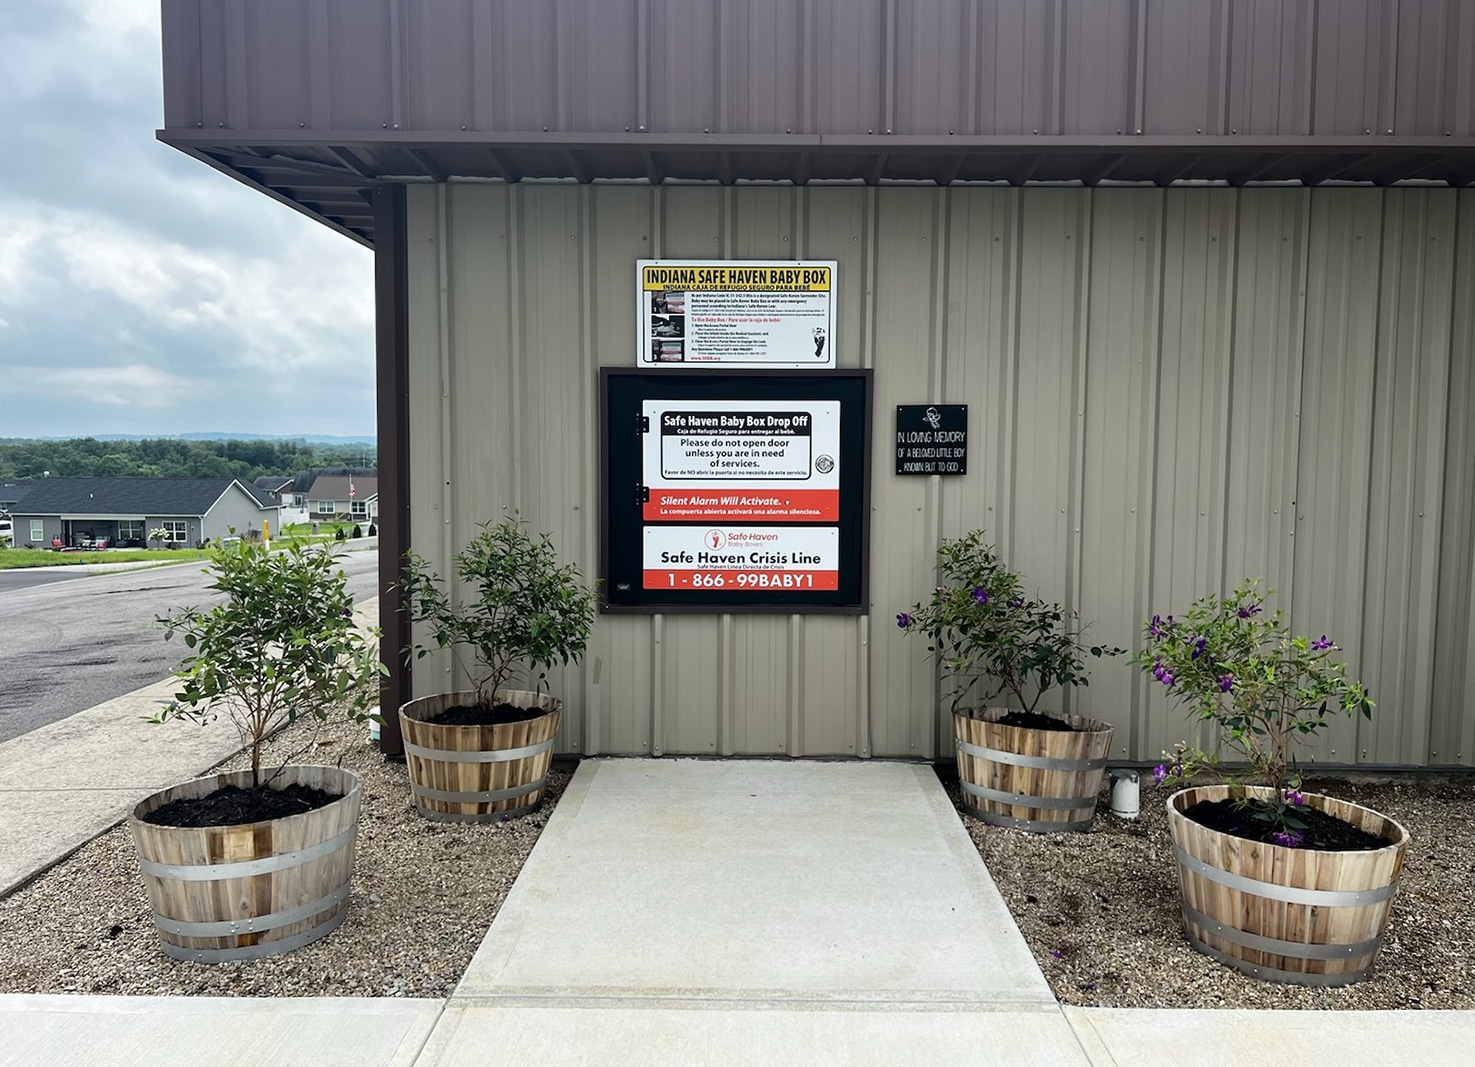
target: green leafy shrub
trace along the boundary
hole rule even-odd
[[[594,620],[595,590],[585,585],[576,564],[560,565],[548,534],[530,536],[520,521],[506,520],[495,525],[488,523],[454,558],[455,575],[470,588],[462,603],[453,604],[441,580],[415,552],[407,553],[403,592],[413,621],[427,623],[434,645],[415,644],[405,652],[421,659],[435,648],[466,648],[472,653],[474,666],[461,665],[473,686],[478,704],[489,706],[498,690],[520,671],[535,672],[540,691],[553,664],[576,662],[584,653]]]
[[[1342,650],[1329,638],[1292,635],[1280,609],[1267,615],[1263,602],[1274,590],[1260,593],[1258,580],[1246,579],[1226,598],[1210,594],[1195,600],[1183,617],[1155,615],[1145,623],[1145,644],[1132,660],[1167,689],[1169,695],[1199,719],[1217,724],[1222,738],[1246,757],[1254,777],[1275,791],[1272,800],[1248,803],[1255,817],[1274,823],[1282,833],[1279,843],[1294,847],[1304,826],[1293,813],[1300,805],[1293,747],[1329,726],[1329,715],[1370,716],[1374,705],[1362,684],[1348,677],[1346,664],[1331,657]],[[1182,745],[1153,774],[1159,784],[1181,785],[1215,760],[1212,755]]]
[[[924,633],[930,641],[928,649],[954,684],[953,709],[977,689],[977,702],[984,706],[1001,696],[1012,699],[1023,711],[1034,712],[1043,696],[1056,687],[1088,686],[1085,657],[1116,656],[1127,650],[1086,644],[1078,613],[1051,602],[1024,595],[1022,576],[1006,567],[980,529],[956,539],[945,539],[937,553],[937,571],[944,584],[935,587],[931,599],[897,615],[897,623],[904,631]]]
[[[350,536],[353,539],[361,539],[364,535],[361,527],[359,524],[355,523],[352,528],[352,532]]]
[[[161,619],[167,640],[179,635],[189,651],[175,675],[183,683],[173,699],[151,721],[181,718],[202,724],[225,712],[250,747],[253,788],[261,788],[261,742],[274,731],[309,714],[324,722],[336,711],[359,723],[371,717],[367,709],[379,699],[379,680],[385,671],[377,656],[377,629],[366,636],[352,619],[352,598],[346,587],[347,578],[328,549],[294,543],[273,553],[263,544],[243,540],[228,546],[215,544],[206,573],[214,577],[209,589],[225,594],[225,601],[207,610],[189,608]]]
[[[340,542],[344,541],[346,538],[343,528],[340,526],[335,529],[334,536],[334,540]]]

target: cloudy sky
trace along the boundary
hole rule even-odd
[[[0,0],[0,272],[0,437],[220,431],[283,434],[370,434],[374,433],[372,263],[370,251],[153,139],[162,117],[158,0]]]

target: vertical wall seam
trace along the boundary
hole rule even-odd
[[[1294,535],[1300,504],[1300,473],[1303,451],[1302,432],[1308,321],[1308,294],[1314,202],[1313,190],[1305,187],[1301,192],[1302,209],[1297,243],[1299,256],[1298,311],[1299,322],[1290,377],[1296,391],[1292,398],[1292,444],[1295,450],[1290,467],[1290,485],[1284,489],[1280,505],[1282,510],[1288,510],[1289,533]],[[1282,582],[1284,593],[1282,604],[1289,618],[1294,610],[1295,542],[1282,524],[1277,537],[1277,549],[1284,576]]]
[[[1167,306],[1166,281],[1166,252],[1168,243],[1170,190],[1162,190],[1159,200],[1156,283],[1157,303],[1155,338],[1151,348],[1153,363],[1143,382],[1145,397],[1144,420],[1148,426],[1146,447],[1140,451],[1137,495],[1139,540],[1134,579],[1134,619],[1139,622],[1147,617],[1154,596],[1153,565],[1156,549],[1156,504],[1158,492],[1159,451],[1162,439],[1162,384],[1165,329],[1164,320]],[[1120,746],[1123,756],[1138,751],[1141,740],[1147,733],[1147,703],[1142,671],[1132,671],[1128,689],[1130,704],[1127,744]],[[1134,651],[1140,640],[1140,633],[1134,629],[1131,644]]]
[[[953,190],[940,186],[933,191],[932,227],[934,244],[931,268],[933,306],[929,328],[928,402],[942,403],[945,399],[945,365],[948,336],[949,265]],[[934,548],[940,546],[944,505],[940,475],[927,476],[925,495],[926,520],[924,524],[925,543]],[[928,716],[919,731],[923,758],[930,760],[938,758],[939,728],[937,717],[934,712]],[[940,696],[938,671],[932,673],[933,692],[926,706],[936,710]]]
[[[651,93],[650,54],[651,50],[650,29],[650,0],[636,0],[636,35],[635,106],[638,132],[647,132],[650,123],[649,104]]]
[[[1234,58],[1232,39],[1233,35],[1232,0],[1219,0],[1220,7],[1218,56],[1219,74],[1217,81],[1218,98],[1215,109],[1218,125],[1217,134],[1226,135],[1231,128],[1231,69]],[[1251,132],[1252,109],[1247,109],[1245,118],[1246,132]],[[1278,123],[1276,129],[1270,132],[1279,133]]]
[[[404,93],[403,74],[405,69],[404,24],[405,13],[402,0],[390,0],[389,16],[390,20],[389,32],[390,42],[390,97],[392,129],[399,130],[403,128]]]
[[[509,327],[509,403],[512,440],[523,441],[523,412],[524,408],[522,362],[521,356],[527,351],[526,321],[523,312],[525,298],[524,253],[526,188],[519,183],[507,187],[508,217],[507,221],[510,292],[508,317]],[[521,509],[523,501],[522,465],[515,457],[511,460],[512,494],[511,508],[504,502],[503,509],[517,511]]]
[[[879,228],[879,189],[868,184],[861,195],[863,208],[861,240],[863,270],[860,291],[864,304],[861,319],[863,335],[861,341],[863,367],[874,369],[876,360],[877,306],[874,290],[877,274],[877,251]],[[860,682],[856,713],[856,743],[858,755],[868,759],[872,752],[871,696],[873,659],[869,647],[869,618],[875,602],[865,604],[866,611],[857,618],[856,628]],[[875,505],[872,514],[866,521],[874,522]],[[876,380],[872,378],[870,389],[876,389]],[[875,585],[870,585],[870,595],[874,595]],[[872,478],[878,473],[872,470]]]
[[[1071,499],[1066,530],[1067,544],[1065,604],[1071,610],[1079,610],[1082,594],[1083,549],[1081,532],[1083,527],[1085,506],[1085,462],[1088,373],[1090,354],[1090,320],[1093,296],[1091,268],[1094,245],[1094,201],[1097,190],[1088,188],[1081,191],[1082,203],[1076,214],[1077,243],[1076,260],[1077,303],[1074,327],[1074,349],[1071,374],[1072,401],[1073,405],[1070,442],[1070,465],[1066,475]],[[1065,708],[1072,708],[1068,692]]]
[[[331,96],[331,50],[329,46],[329,14],[326,0],[312,0],[307,16],[307,29],[309,64],[309,97],[308,104],[310,125],[315,129],[330,129],[332,119]]]
[[[1146,82],[1147,15],[1147,0],[1133,0],[1129,21],[1132,31],[1130,77],[1132,82],[1129,97],[1132,109],[1129,132],[1141,135],[1144,130]]]
[[[1318,55],[1319,0],[1310,0],[1306,53],[1304,61],[1306,111],[1302,133],[1306,136],[1313,136],[1316,132],[1316,67]]]
[[[1009,445],[1008,450],[1007,487],[1001,486],[1000,505],[1008,516],[1006,524],[1001,522],[996,533],[1002,558],[1011,558],[1016,545],[1016,488],[1018,483],[1017,470],[1019,452],[1018,431],[1023,333],[1021,322],[1023,313],[1025,212],[1025,200],[1029,193],[1021,186],[1011,187],[1014,208],[1012,232],[1013,247],[1010,259],[1012,266],[1012,331],[1009,347],[1004,356],[1009,373],[1006,415]]]
[[[453,365],[454,323],[450,294],[450,260],[448,248],[449,222],[449,187],[442,183],[435,186],[437,263],[438,331],[438,349],[440,392],[440,470],[442,483],[440,487],[441,537],[443,573],[449,576],[455,555],[453,513],[454,504],[452,431],[453,409],[451,398]],[[447,693],[456,691],[459,681],[454,671],[454,664],[461,661],[462,652],[454,647],[448,652],[453,665],[446,668],[452,675],[446,687]],[[448,580],[448,590],[452,605],[459,608],[463,599],[460,583]]]
[[[735,617],[730,614],[722,614],[719,623],[718,667],[717,738],[716,747],[719,754],[730,755],[736,750],[735,740],[737,689],[737,649]],[[736,242],[737,191],[732,185],[722,185],[716,191],[719,208],[718,217],[718,259],[729,258],[735,256]],[[727,111],[723,104],[723,130],[727,129]]]
[[[602,446],[597,434],[599,422],[598,370],[593,335],[593,324],[597,315],[597,293],[594,281],[594,263],[597,228],[596,186],[591,183],[579,186],[581,211],[580,222],[580,337],[583,380],[581,387],[584,414],[579,455],[583,478],[583,557],[585,561],[598,561],[597,515],[587,502],[600,500],[598,451]],[[598,668],[588,663],[587,658],[579,663],[584,695],[584,753],[591,754],[601,752],[603,709],[594,679]]]
[[[664,753],[664,703],[665,685],[663,640],[664,630],[664,615],[658,613],[651,615],[651,713],[649,751],[654,757]],[[651,256],[658,259],[666,257],[665,234],[666,188],[663,184],[651,187]]]
[[[978,103],[981,93],[981,72],[978,6],[977,0],[970,0],[964,8],[962,79],[966,89],[966,99],[963,131],[970,135],[977,135],[979,131],[978,112]]]
[[[1392,289],[1390,315],[1394,324],[1398,322],[1397,299],[1401,279],[1396,268],[1391,281],[1385,279],[1385,252],[1390,222],[1386,187],[1376,189],[1379,208],[1378,243],[1375,262],[1376,266],[1373,336],[1373,369],[1368,410],[1370,430],[1362,460],[1368,475],[1368,491],[1363,502],[1362,541],[1360,555],[1362,582],[1359,590],[1356,617],[1360,622],[1359,660],[1365,666],[1370,658],[1370,640],[1376,620],[1369,619],[1367,609],[1368,591],[1373,579],[1372,540],[1375,458],[1380,441],[1378,412],[1383,392],[1379,385],[1379,370],[1383,359],[1384,297],[1386,289]],[[1361,753],[1368,749],[1367,738],[1370,731],[1376,749],[1376,725],[1363,718],[1354,719],[1354,748],[1350,762],[1358,762]],[[1384,611],[1386,616],[1387,569],[1388,561],[1384,558],[1379,581],[1383,591]],[[1344,274],[1344,285],[1350,289],[1351,271]],[[1391,443],[1387,474],[1391,478],[1392,460]],[[1376,658],[1381,671],[1383,658],[1380,651]],[[1344,299],[1343,306],[1350,306],[1350,300]],[[1391,424],[1386,431],[1392,437]],[[1389,521],[1387,528],[1391,534],[1392,525]]]
[[[794,614],[789,616],[787,651],[788,679],[787,752],[792,757],[805,755],[805,744],[803,688],[806,675],[807,653],[807,629],[804,615]],[[798,262],[808,258],[810,241],[809,204],[809,192],[805,187],[791,186],[788,193],[790,215],[788,227],[791,257]],[[831,338],[832,347],[838,343],[838,338]],[[802,66],[804,53],[801,45],[800,56]],[[838,366],[839,356],[836,350],[836,362]]]
[[[225,32],[225,54],[227,75],[225,121],[231,129],[246,130],[250,127],[249,93],[246,0],[234,0],[228,3],[224,24]]]

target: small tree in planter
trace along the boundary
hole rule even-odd
[[[1040,701],[1054,689],[1089,685],[1085,658],[1116,655],[1126,650],[1087,644],[1077,614],[1058,604],[1025,596],[1021,575],[1006,568],[981,530],[944,541],[938,551],[937,570],[942,581],[929,600],[896,617],[902,630],[927,634],[928,648],[953,684],[952,704],[959,775],[967,809],[987,822],[1033,831],[1076,830],[1090,826],[1111,737],[1111,725],[1096,720],[1039,713]],[[1002,697],[1015,707],[989,706]]]
[[[532,537],[520,521],[507,520],[487,525],[454,559],[455,572],[470,594],[458,604],[422,557],[407,553],[403,593],[412,619],[427,626],[431,643],[417,644],[406,652],[421,659],[436,649],[449,650],[471,689],[414,700],[400,710],[415,802],[428,818],[458,821],[489,821],[531,811],[540,803],[562,703],[543,692],[548,669],[577,661],[584,653],[594,619],[595,595],[573,564],[561,565],[547,533]],[[533,683],[535,690],[513,690],[506,686],[520,674]],[[495,765],[510,764],[500,787],[491,788]],[[470,783],[454,769],[471,766],[480,774]],[[448,758],[471,751],[482,752],[483,761]]]
[[[147,543],[156,543],[164,547],[172,547],[172,542],[169,533],[166,529],[159,527],[149,531],[147,535]]]
[[[1202,951],[1247,973],[1277,980],[1322,985],[1355,981],[1367,974],[1377,950],[1407,840],[1406,831],[1394,821],[1368,808],[1301,791],[1293,747],[1328,727],[1332,716],[1371,716],[1373,704],[1364,685],[1350,678],[1334,640],[1292,634],[1280,610],[1267,614],[1257,580],[1245,580],[1227,597],[1208,595],[1194,602],[1183,617],[1154,615],[1145,625],[1144,644],[1132,660],[1200,720],[1216,724],[1221,738],[1245,757],[1255,783],[1179,789],[1168,801],[1189,941]],[[1216,758],[1183,745],[1153,774],[1158,783],[1181,787]],[[1331,860],[1292,863],[1283,858],[1294,848],[1329,853]],[[1224,838],[1248,839],[1262,847],[1225,846]],[[1313,923],[1312,907],[1333,920]],[[1286,940],[1286,931],[1301,931],[1299,939]]]
[[[335,767],[285,765],[263,775],[260,747],[269,734],[307,714],[323,721],[336,712],[362,723],[376,699],[383,668],[376,658],[374,636],[356,628],[345,576],[328,551],[295,544],[277,552],[243,539],[230,546],[216,545],[210,558],[211,588],[226,598],[210,609],[189,608],[162,620],[167,638],[180,637],[189,651],[177,673],[182,688],[152,721],[180,718],[202,724],[224,713],[231,719],[251,753],[251,770],[218,774],[156,793],[139,804],[129,820],[165,952],[177,958],[216,963],[282,952],[325,936],[345,917],[362,787],[358,775]],[[218,883],[218,888],[201,893],[200,882]]]

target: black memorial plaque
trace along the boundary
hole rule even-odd
[[[900,476],[925,475],[965,475],[967,470],[968,431],[967,422],[967,405],[963,404],[897,405],[896,426],[895,473]]]

